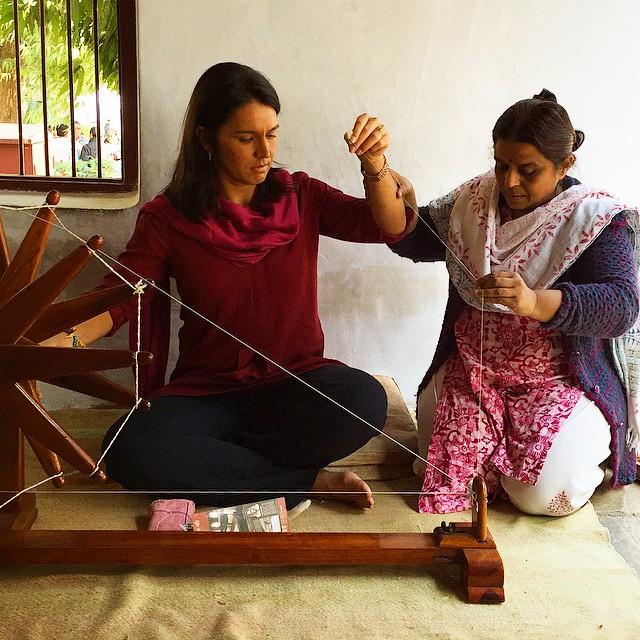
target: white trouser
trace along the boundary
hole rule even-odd
[[[603,415],[593,402],[582,396],[554,439],[536,484],[532,485],[522,483],[504,475],[501,476],[501,483],[511,502],[522,511],[531,514],[553,516],[567,515],[579,509],[587,502],[603,479],[604,472],[600,465],[610,456],[610,427]],[[436,403],[441,390],[444,368],[442,366],[417,399],[418,451],[425,459],[431,437]],[[418,475],[424,475],[425,464],[417,459],[414,463],[414,472]]]

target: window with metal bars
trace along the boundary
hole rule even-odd
[[[54,188],[64,192],[127,192],[136,189],[138,178],[138,146],[136,16],[135,0],[0,0],[0,189],[42,191]]]

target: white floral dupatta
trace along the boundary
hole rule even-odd
[[[545,289],[552,285],[593,242],[617,214],[624,213],[633,233],[636,252],[636,265],[640,264],[637,240],[640,236],[640,220],[637,208],[626,206],[607,193],[584,185],[573,185],[544,205],[517,219],[501,225],[498,205],[499,191],[494,172],[490,171],[467,182],[448,195],[430,203],[428,210],[438,233],[458,259],[477,277],[493,272],[504,271],[517,272],[531,289]],[[632,449],[640,445],[640,320],[622,337],[611,340],[612,356],[619,376],[627,392],[629,421],[627,443]],[[479,309],[483,306],[475,293],[475,283],[454,257],[447,253],[446,262],[451,280],[465,302]],[[512,312],[501,305],[484,305],[490,311],[506,313]]]

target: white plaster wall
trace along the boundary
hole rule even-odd
[[[421,205],[491,166],[491,126],[507,106],[546,87],[555,92],[586,137],[574,175],[586,182],[600,185],[632,202],[640,202],[638,115],[640,111],[638,26],[640,5],[634,0],[585,1],[409,0],[270,0],[139,0],[139,52],[142,176],[142,200],[149,199],[166,185],[173,168],[184,110],[195,81],[208,66],[228,59],[257,67],[271,79],[282,100],[279,160],[292,170],[303,170],[353,194],[362,193],[357,161],[346,153],[341,136],[363,110],[383,118],[394,139],[388,155],[392,166],[412,179]],[[385,246],[358,246],[323,239],[320,258],[320,311],[326,334],[326,354],[369,371],[395,376],[409,403],[435,349],[446,296],[446,275],[442,265],[416,265],[393,255]],[[113,253],[123,247],[135,220],[135,209],[124,212],[68,212],[66,221],[84,234],[103,232]],[[81,402],[49,390],[48,398],[55,405]],[[76,288],[87,287],[100,270],[95,267]],[[8,225],[12,237],[19,238],[24,226]],[[62,240],[53,242],[54,252],[62,250]]]

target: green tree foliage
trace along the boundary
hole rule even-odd
[[[44,0],[46,81],[48,123],[70,123],[67,24],[67,6],[65,0]],[[18,30],[23,118],[25,122],[43,122],[42,98],[41,31],[40,0],[18,0]],[[95,92],[94,63],[93,0],[71,0],[71,40],[74,98]],[[98,0],[98,51],[100,86],[119,92],[117,14],[117,0]],[[3,87],[10,87],[16,78],[14,11],[13,0],[0,0],[0,80]]]

